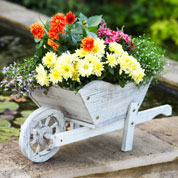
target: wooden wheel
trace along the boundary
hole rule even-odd
[[[42,162],[46,161],[52,157],[59,149],[61,147],[53,147],[51,140],[49,139],[51,135],[53,135],[57,133],[66,131],[66,125],[63,114],[58,110],[49,108],[50,107],[41,107],[33,112],[27,119],[21,128],[21,131],[19,140],[19,144],[23,155],[29,159],[34,162]]]

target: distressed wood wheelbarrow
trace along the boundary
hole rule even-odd
[[[145,96],[149,86],[149,84],[140,87],[136,87],[133,83],[129,83],[123,89],[118,85],[111,84],[103,81],[93,81],[86,85],[75,94],[74,92],[58,87],[51,87],[47,95],[44,96],[41,90],[37,90],[32,94],[31,98],[39,107],[39,109],[35,110],[27,119],[21,128],[21,132],[19,142],[20,147],[23,154],[25,156],[33,162],[43,162],[49,159],[58,151],[61,146],[86,139],[103,134],[124,128],[123,131],[123,140],[121,148],[122,151],[128,151],[132,150],[134,131],[136,125],[152,120],[156,115],[163,114],[167,116],[171,115],[172,109],[170,105],[165,105],[142,111],[138,111],[139,108]],[[66,123],[70,123],[70,130],[66,131]]]

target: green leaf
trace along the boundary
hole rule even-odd
[[[51,20],[47,19],[45,24],[45,28],[48,32],[50,28],[49,23],[50,25],[50,21]]]
[[[0,143],[4,143],[10,141],[10,137],[8,136],[1,136],[1,133],[0,135]]]
[[[15,119],[14,123],[18,125],[21,125],[25,122],[26,118],[27,117],[19,117]]]
[[[101,14],[100,16],[93,16],[88,19],[88,26],[98,26],[100,23],[102,19],[102,18]]]
[[[0,120],[0,129],[5,128],[9,128],[11,125],[9,121],[5,120]]]
[[[95,33],[87,31],[87,35],[91,36],[96,39],[97,37],[97,35]]]
[[[76,44],[78,40],[77,36],[75,35],[70,36],[72,37],[72,40],[74,44]]]
[[[90,32],[96,32],[98,27],[99,26],[90,26],[86,28],[88,29],[87,30]]]
[[[38,48],[42,47],[43,43],[43,40],[41,40],[40,43],[39,43],[35,46]]]
[[[0,113],[2,113],[5,109],[9,109],[13,111],[17,110],[19,107],[20,106],[16,103],[12,102],[0,102]]]
[[[79,27],[72,29],[71,32],[77,34],[82,34],[83,30],[82,32],[82,27]]]
[[[0,100],[5,100],[9,101],[13,99],[12,98],[8,96],[6,96],[0,95]]]
[[[21,114],[22,116],[27,118],[33,111],[34,110],[25,110],[21,112]]]
[[[18,137],[20,134],[20,129],[12,127],[8,128],[0,128],[0,137],[5,136],[10,136],[8,137],[14,136]]]
[[[79,15],[79,19],[82,23],[83,20],[88,21],[88,19],[84,14],[80,13]]]
[[[110,67],[109,68],[109,72],[113,75],[114,75],[114,69]]]
[[[41,39],[34,38],[34,40],[36,43],[40,42]]]

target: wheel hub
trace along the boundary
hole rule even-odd
[[[45,145],[47,142],[48,141],[45,137],[45,135],[52,135],[52,128],[48,126],[43,126],[39,128],[37,128],[36,127],[35,132],[34,136],[39,144],[41,145]]]

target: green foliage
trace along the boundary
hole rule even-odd
[[[13,111],[17,110],[19,106],[17,103],[11,102],[0,102],[0,113],[4,112],[5,109],[9,109]]]
[[[21,114],[22,116],[27,118],[33,111],[34,110],[25,110],[21,112]]]
[[[104,14],[104,19],[108,22],[108,26],[112,28],[120,27],[124,26],[124,32],[134,35],[138,35],[146,33],[151,35],[154,40],[164,47],[169,50],[167,54],[175,59],[178,58],[178,53],[175,49],[170,55],[170,51],[178,45],[178,29],[178,0],[150,0],[152,1],[145,0],[141,0],[123,1],[119,2],[106,0],[99,0],[97,1],[93,0],[87,1],[89,0],[80,1],[82,0],[71,0],[67,1],[63,0],[49,0],[45,1],[27,0],[14,0],[12,1],[23,5],[27,7],[50,16],[57,12],[61,12],[65,13],[71,10],[77,15],[81,12],[89,16],[96,14]],[[171,46],[170,43],[175,43]]]
[[[172,40],[178,47],[178,21],[174,19],[169,19],[171,20],[160,20],[156,22],[150,27],[151,29],[153,39],[159,43],[160,44],[161,44],[165,41],[168,40]]]
[[[141,66],[141,67],[145,69],[145,73],[144,82],[148,82],[151,78],[156,76],[162,73],[163,72],[165,63],[166,63],[166,59],[164,56],[164,51],[159,47],[152,41],[148,38],[148,37],[145,36],[141,37],[133,38],[133,41],[135,45],[135,50],[132,51],[132,55],[140,62]]]
[[[0,120],[0,129],[5,128],[10,128],[11,125],[9,121],[5,120]]]
[[[14,123],[17,125],[21,125],[25,122],[26,118],[27,117],[19,117],[15,119]]]
[[[20,134],[20,129],[18,128],[11,127],[9,128],[0,128],[0,142],[5,142],[10,141],[11,137],[15,137],[16,139]]]

